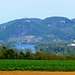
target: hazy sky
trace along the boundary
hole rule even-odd
[[[75,0],[0,0],[0,23],[2,23],[10,21],[16,19],[25,18],[23,17],[34,18],[39,18],[43,19],[47,17],[57,16],[61,16],[66,17],[70,19],[75,18]]]

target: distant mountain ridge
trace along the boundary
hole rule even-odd
[[[18,19],[2,24],[0,24],[0,40],[7,41],[24,41],[31,42],[29,41],[33,42],[46,41],[55,40],[53,39],[60,40],[69,40],[73,39],[74,41],[75,37],[75,19],[73,19],[71,20],[65,17],[50,17],[43,19],[44,20],[37,18],[26,18]]]

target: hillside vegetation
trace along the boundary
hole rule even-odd
[[[5,41],[21,41],[25,42],[23,41],[30,42],[35,42],[46,41],[55,40],[53,39],[60,40],[70,40],[74,39],[73,40],[75,39],[75,34],[74,36],[75,32],[75,19],[70,20],[70,19],[63,17],[49,17],[47,18],[46,18],[42,20],[43,19],[33,18],[28,18],[18,19],[2,24],[0,24],[0,40]],[[29,39],[26,38],[27,37],[29,36]],[[23,38],[24,36],[25,38]]]

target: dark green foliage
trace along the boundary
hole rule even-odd
[[[24,59],[25,58],[25,54],[21,51],[18,56],[19,59]]]

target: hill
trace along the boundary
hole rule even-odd
[[[71,20],[65,17],[49,17],[47,18],[46,18],[42,20],[43,19],[33,18],[26,18],[18,19],[2,24],[0,24],[0,40],[5,41],[18,41],[29,42],[33,42],[46,41],[55,40],[53,39],[58,40],[69,40],[73,39],[74,41],[75,37],[75,34],[74,36],[75,32],[75,20],[73,19]]]

